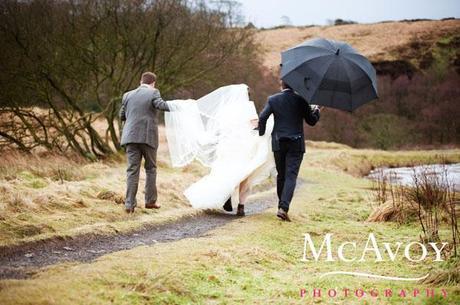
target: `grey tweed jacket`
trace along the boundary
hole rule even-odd
[[[166,111],[170,110],[167,103],[162,99],[158,89],[153,89],[149,86],[144,84],[133,90],[124,93],[122,100],[122,104],[119,115],[121,120],[125,122],[122,133],[121,145],[125,145],[131,143],[144,143],[154,148],[158,148],[158,123],[157,114],[158,110]]]

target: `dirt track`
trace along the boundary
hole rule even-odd
[[[72,261],[87,262],[106,254],[145,245],[152,245],[156,243],[169,242],[186,238],[203,236],[206,232],[239,218],[233,213],[226,213],[222,211],[206,211],[198,216],[190,217],[185,217],[175,222],[162,225],[148,225],[139,230],[132,232],[106,236],[96,235],[84,235],[69,239],[56,239],[28,244],[10,248],[0,249],[0,279],[14,279],[26,278],[36,273],[38,268],[59,263]],[[250,200],[246,206],[246,216],[257,214],[276,204],[275,195],[272,191],[269,195]]]

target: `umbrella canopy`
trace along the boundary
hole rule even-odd
[[[282,52],[281,79],[311,103],[348,111],[353,111],[358,107],[372,100],[378,98],[376,72],[367,58],[361,55],[349,45],[343,42],[319,38],[306,41],[299,45]]]

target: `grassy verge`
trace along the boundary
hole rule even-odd
[[[1,174],[0,179],[0,246],[8,246],[57,237],[70,237],[81,234],[109,234],[136,229],[146,223],[151,223],[171,221],[183,216],[191,215],[198,212],[189,207],[182,193],[186,186],[206,171],[196,164],[179,170],[169,168],[166,153],[162,152],[159,159],[159,171],[157,183],[159,194],[159,200],[163,207],[160,211],[143,209],[143,190],[145,175],[141,173],[139,192],[137,197],[139,207],[134,215],[126,215],[123,210],[124,195],[126,179],[125,174],[126,166],[122,156],[100,163],[86,163],[82,161],[73,161],[57,156],[49,156],[42,158],[14,154],[0,161]]]
[[[318,243],[325,233],[333,233],[334,244],[355,239],[364,241],[372,231],[381,242],[418,241],[419,229],[416,223],[409,223],[399,226],[394,223],[370,223],[364,222],[371,210],[370,182],[343,171],[339,165],[325,161],[334,159],[345,162],[340,153],[353,157],[346,164],[354,164],[364,154],[368,159],[381,161],[388,157],[388,164],[402,164],[408,160],[431,160],[438,163],[438,152],[412,152],[392,153],[352,150],[345,148],[315,148],[308,152],[300,174],[307,182],[298,189],[291,209],[292,223],[279,222],[274,216],[275,208],[264,213],[236,220],[212,232],[204,238],[189,239],[147,247],[141,247],[104,256],[94,262],[86,264],[64,264],[50,267],[29,280],[9,280],[0,282],[0,298],[4,304],[136,304],[350,304],[460,304],[460,289],[455,286],[424,285],[412,282],[402,282],[368,279],[359,277],[339,276],[319,277],[325,272],[338,270],[366,272],[389,276],[416,277],[429,273],[436,264],[432,262],[412,263],[399,257],[394,263],[387,261],[377,263],[371,260],[362,263],[324,262],[302,262],[303,234],[310,233]],[[330,288],[355,290],[361,288],[365,290],[375,289],[381,294],[376,299],[368,295],[362,298],[344,296],[313,298],[311,292],[313,288],[322,289],[324,295]],[[435,298],[409,296],[417,288],[423,293],[425,288],[435,288]],[[404,290],[408,295],[404,298],[398,296],[388,297],[382,296],[384,289],[392,289],[395,295]],[[308,295],[303,298],[299,296],[302,287],[307,290]],[[447,298],[441,297],[441,289],[447,290]],[[447,231],[442,227],[441,237],[446,237]],[[452,153],[451,159],[458,158]]]

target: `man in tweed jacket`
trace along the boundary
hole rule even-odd
[[[158,124],[157,113],[159,110],[166,111],[170,111],[169,105],[161,97],[159,90],[155,88],[156,76],[153,72],[146,72],[142,74],[141,83],[139,87],[124,94],[122,100],[122,105],[119,113],[121,121],[125,121],[122,133],[121,145],[126,147],[126,152],[128,165],[127,170],[127,185],[125,205],[125,211],[132,214],[137,204],[136,197],[138,187],[139,175],[142,157],[145,161],[144,167],[146,172],[145,193],[145,208],[154,209],[161,208],[157,201],[156,174],[156,157],[158,145]]]

